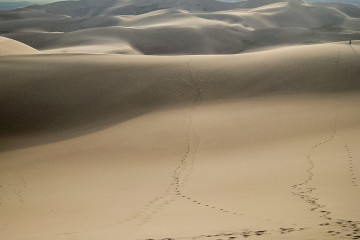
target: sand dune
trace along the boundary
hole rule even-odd
[[[250,1],[251,5],[239,9],[247,2],[237,3],[223,3],[205,0],[199,2],[185,1],[139,1],[134,3],[149,10],[141,14],[127,15],[125,9],[117,13],[119,6],[128,6],[126,1],[110,1],[103,3],[88,1],[64,2],[0,13],[0,34],[6,37],[17,40],[40,50],[45,50],[76,53],[83,52],[87,53],[91,52],[98,53],[102,49],[103,53],[142,54],[152,55],[165,54],[230,54],[261,49],[276,46],[343,41],[360,38],[360,7],[353,5],[320,3],[312,4],[299,1],[290,1],[273,3],[261,1]],[[75,4],[82,11],[89,9],[94,12],[80,16],[71,14],[66,11],[75,11]],[[203,12],[193,6],[198,6],[209,9]],[[98,48],[104,44],[108,47]],[[97,7],[102,9],[97,12]],[[55,13],[52,9],[59,11]],[[205,7],[209,5],[214,7]]]
[[[336,3],[305,3],[299,0],[277,1],[254,0],[237,3],[227,3],[210,0],[80,0],[0,12],[0,42],[0,239],[13,240],[230,240],[234,239],[285,240],[320,240],[360,239],[360,110],[360,37],[360,10],[359,6]]]
[[[189,73],[190,65],[201,73],[201,86],[204,90],[202,96],[203,100],[258,96],[266,94],[346,91],[358,89],[360,84],[354,76],[359,75],[358,46],[356,40],[351,47],[346,43],[325,44],[310,46],[289,47],[273,50],[230,56],[218,56],[190,57],[186,56],[172,57],[131,56],[127,57],[99,55],[43,55],[27,57],[1,58],[1,104],[4,115],[1,119],[1,133],[12,133],[36,130],[65,129],[70,125],[84,125],[84,121],[93,122],[97,119],[107,118],[131,111],[138,111],[191,102],[193,87]],[[152,76],[150,81],[144,76]]]
[[[360,83],[358,79],[360,68],[360,43],[355,41],[351,46],[344,42],[306,46],[288,47],[259,52],[228,56],[142,56],[51,54],[0,57],[0,100],[1,120],[0,186],[1,236],[7,239],[178,239],[332,239],[357,239],[359,235],[359,145],[360,115],[358,110]]]
[[[233,9],[234,8],[244,6],[244,3],[231,3],[212,0],[195,0],[191,1],[183,0],[179,0],[175,1],[171,0],[134,0],[130,1],[126,0],[105,0],[101,2],[93,0],[81,0],[83,1],[67,2],[59,2],[42,6],[32,7],[29,9],[40,9],[51,13],[79,17],[86,16],[109,15],[137,15],[163,9],[175,8],[192,11],[216,11]]]
[[[10,39],[2,37],[0,37],[0,56],[3,55],[20,55],[31,54],[35,54],[39,53],[37,50],[20,42]]]

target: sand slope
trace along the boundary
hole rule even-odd
[[[351,46],[346,43],[323,44],[319,45],[290,47],[260,52],[229,56],[191,56],[168,57],[147,56],[85,55],[42,55],[27,57],[16,57],[2,58],[0,67],[1,87],[1,108],[4,114],[1,120],[0,129],[2,133],[28,132],[33,130],[66,129],[74,125],[81,125],[132,111],[136,112],[171,105],[191,102],[193,91],[193,83],[189,71],[193,68],[199,72],[201,79],[199,83],[204,91],[202,95],[203,100],[212,100],[228,98],[239,98],[279,93],[330,92],[354,90],[360,88],[360,83],[354,76],[359,75],[358,46],[356,40]]]
[[[37,49],[61,52],[84,53],[98,53],[145,54],[149,55],[166,54],[230,54],[256,50],[268,47],[286,45],[307,44],[360,39],[360,8],[354,5],[321,3],[312,4],[294,0],[282,2],[276,1],[254,1],[239,3],[224,3],[208,0],[203,0],[198,2],[177,0],[178,1],[137,1],[132,4],[148,10],[140,13],[131,13],[130,2],[124,1],[87,1],[61,2],[48,5],[3,12],[0,13],[0,34],[27,44]],[[71,13],[77,9],[85,14]],[[197,8],[206,8],[208,11],[201,11]],[[244,8],[243,4],[250,4]]]
[[[305,3],[299,0],[278,1],[252,0],[239,3],[225,3],[212,0],[83,0],[63,2],[0,12],[0,42],[0,239],[13,240],[196,240],[264,239],[269,240],[319,240],[360,239],[360,111],[360,41],[360,10],[359,6],[336,3]]]
[[[352,46],[342,43],[289,47],[261,52],[229,56],[195,56],[163,57],[157,56],[73,55],[0,56],[0,111],[1,115],[0,192],[0,235],[8,240],[76,239],[80,240],[113,239],[240,239],[359,239],[360,224],[359,205],[360,153],[359,72],[359,44],[355,41]]]
[[[37,50],[20,42],[10,39],[2,37],[0,37],[0,56],[9,55],[20,55],[31,54],[35,54],[39,53]]]

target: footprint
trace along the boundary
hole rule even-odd
[[[347,152],[347,162],[348,170],[350,178],[350,182],[353,187],[357,187],[358,185],[358,180],[354,172],[354,165],[352,153],[350,149],[350,147],[346,140],[344,136],[343,136],[345,143],[344,147],[346,152]]]

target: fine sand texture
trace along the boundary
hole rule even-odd
[[[157,56],[105,54],[64,54],[46,53],[27,55],[0,56],[0,238],[8,240],[155,240],[198,240],[262,239],[319,240],[360,239],[360,41],[353,41],[352,46],[345,42],[291,46],[235,55],[177,56]]]
[[[11,55],[22,55],[33,54],[37,54],[40,52],[39,51],[27,45],[17,41],[3,37],[0,37],[0,56]]]
[[[9,11],[0,11],[0,35],[6,37],[17,40],[39,50],[45,50],[49,53],[96,53],[162,55],[211,54],[234,54],[282,46],[343,41],[360,39],[360,6],[337,3],[306,3],[299,0],[253,0],[237,3],[218,2],[213,0],[83,0],[81,1],[67,1]]]

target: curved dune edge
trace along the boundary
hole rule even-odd
[[[232,5],[237,3],[223,3],[207,0],[198,1],[199,6],[195,2],[179,0],[169,1],[156,0],[138,1],[139,7],[147,11],[143,14],[133,15],[126,15],[126,11],[115,11],[120,4],[133,5],[134,1],[109,1],[87,1],[65,1],[53,4],[0,13],[0,19],[6,19],[0,22],[0,27],[3,36],[17,40],[42,51],[82,53],[108,53],[156,55],[180,55],[199,54],[203,55],[218,54],[235,54],[259,50],[265,48],[284,45],[310,44],[360,39],[359,25],[360,21],[360,7],[354,5],[322,3],[318,4],[287,0],[282,3],[269,4],[276,1],[256,1],[259,8],[238,8]],[[178,2],[185,5],[190,4],[191,8],[179,9]],[[209,3],[213,8],[206,7],[207,11],[199,11],[198,7],[205,7]],[[157,4],[166,4],[158,10]],[[217,4],[228,6],[224,9]],[[132,7],[124,9],[131,11]]]
[[[339,43],[310,46],[300,46],[232,56],[187,56],[179,57],[76,55],[43,55],[0,58],[0,109],[2,114],[0,127],[3,132],[10,129],[11,137],[0,137],[2,147],[10,142],[33,141],[32,135],[44,139],[36,146],[0,152],[0,208],[1,236],[7,239],[46,240],[51,239],[106,240],[142,240],[157,239],[193,240],[242,239],[247,238],[277,240],[323,239],[327,240],[356,239],[360,230],[360,218],[358,208],[360,177],[360,135],[359,88],[359,46]],[[43,131],[56,135],[51,129],[62,131],[122,115],[126,120],[100,130],[54,142],[38,134]]]
[[[161,57],[157,56],[133,56],[84,54],[80,55],[68,54],[43,55],[12,58],[3,57],[0,61],[0,107],[3,113],[0,122],[0,132],[5,136],[12,136],[34,134],[44,132],[61,132],[79,128],[89,132],[95,126],[113,124],[159,109],[191,104],[195,83],[202,89],[202,101],[208,101],[230,99],[241,99],[258,96],[307,93],[330,93],[355,90],[360,89],[360,82],[356,79],[359,74],[359,45],[355,40],[351,46],[346,43],[323,44],[310,46],[295,46],[238,55]]]
[[[40,53],[39,51],[23,43],[19,42],[18,41],[3,37],[0,37],[0,56],[13,55],[20,55],[35,54]]]
[[[305,3],[300,0],[251,0],[239,3],[223,3],[212,0],[81,0],[69,1],[0,12],[0,34],[7,38],[0,39],[0,240],[315,240],[360,240],[360,40],[360,6],[335,3]]]

